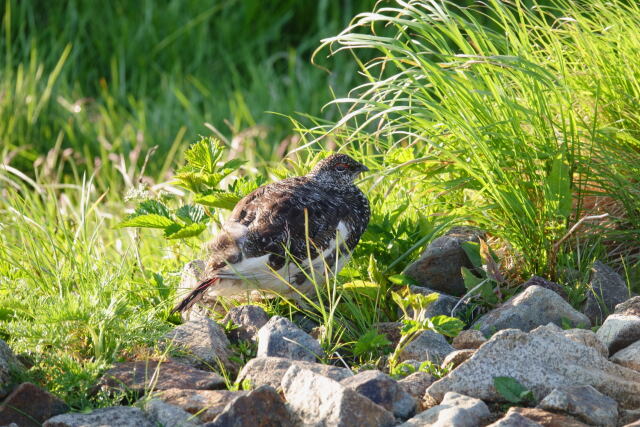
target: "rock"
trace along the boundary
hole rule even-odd
[[[400,418],[409,418],[414,412],[416,408],[416,400],[400,386],[396,380],[378,370],[367,370],[345,379],[340,382],[343,386],[356,391]]]
[[[447,341],[444,336],[430,330],[426,330],[421,333],[402,350],[399,356],[399,360],[402,361],[413,359],[420,361],[420,362],[429,360],[435,363],[439,364],[444,360],[447,355],[455,350]]]
[[[386,338],[391,342],[391,346],[396,347],[401,337],[400,331],[402,326],[401,322],[379,322],[373,324],[372,327],[379,334],[385,335]]]
[[[223,323],[231,322],[238,327],[232,330],[229,334],[231,339],[235,341],[241,340],[252,341],[257,341],[257,331],[268,322],[269,317],[262,307],[254,305],[243,305],[231,308],[223,319]]]
[[[565,415],[553,413],[537,408],[516,408],[511,408],[506,414],[517,413],[545,427],[588,427],[588,425],[581,422],[572,417]]]
[[[0,398],[6,396],[11,390],[11,374],[14,369],[20,369],[22,366],[8,345],[4,341],[0,339]]]
[[[452,316],[452,311],[460,299],[433,289],[419,286],[410,286],[411,293],[416,294],[429,295],[433,293],[438,293],[438,299],[427,307],[423,315],[419,317],[420,321],[425,319],[440,315]],[[456,308],[456,314],[468,307],[463,303]],[[413,310],[409,307],[408,313],[413,316]]]
[[[398,381],[398,385],[419,402],[424,395],[426,390],[436,379],[430,374],[422,371],[417,371]]]
[[[483,231],[470,227],[454,227],[449,232],[433,241],[426,249],[419,259],[408,266],[403,273],[416,281],[419,285],[439,291],[449,295],[460,296],[466,292],[461,272],[462,266],[473,270],[473,266],[462,247],[463,243],[471,241],[479,243],[479,237],[485,236]]]
[[[446,376],[429,387],[427,393],[438,402],[447,391],[453,391],[489,401],[498,402],[503,400],[493,386],[493,378],[499,376],[513,377],[533,392],[537,399],[543,398],[555,388],[566,387],[574,385],[591,385],[603,394],[613,398],[624,406],[640,405],[640,373],[617,365],[609,361],[596,350],[566,338],[555,325],[544,326],[527,333],[513,329],[500,331],[479,349],[475,355]]]
[[[631,423],[624,425],[624,427],[640,427],[640,419],[637,420]]]
[[[640,408],[629,410],[623,409],[619,411],[618,425],[622,425],[623,426],[628,427],[629,425],[640,426]]]
[[[184,357],[176,358],[179,361],[188,363],[198,368],[210,368],[218,369],[220,363],[228,370],[235,372],[238,367],[230,360],[231,352],[229,349],[230,343],[221,327],[215,322],[208,318],[199,318],[183,324],[176,327],[165,336],[165,340],[173,344],[173,347],[186,351],[187,353]]]
[[[188,262],[184,266],[181,275],[181,280],[176,293],[175,304],[179,303],[183,298],[199,285],[203,278],[202,276],[205,270],[205,263],[201,260],[196,260]],[[208,316],[208,311],[197,304],[190,309],[182,313],[181,314],[182,320],[186,322],[191,320],[195,320]]]
[[[157,398],[165,402],[179,407],[190,414],[195,414],[200,422],[205,422],[213,421],[224,410],[227,405],[238,397],[248,393],[244,391],[210,390],[170,389],[158,393]]]
[[[159,399],[152,399],[144,404],[144,410],[148,417],[151,421],[163,426],[188,427],[195,427],[201,425],[198,421],[197,417],[185,411],[179,407],[165,402]]]
[[[596,333],[590,330],[584,329],[580,329],[574,328],[560,331],[565,337],[574,341],[593,348],[599,352],[603,357],[608,357],[609,353],[608,350],[604,345],[597,337]]]
[[[625,347],[639,340],[640,340],[640,297],[634,297],[617,306],[614,313],[608,316],[596,334],[600,341],[609,349],[609,354],[613,354]]]
[[[534,275],[527,281],[521,286],[523,290],[528,288],[531,286],[538,286],[552,291],[556,293],[560,296],[565,300],[568,300],[568,296],[564,289],[560,284],[553,282],[547,280],[539,276]]]
[[[561,326],[564,318],[575,326],[590,326],[590,321],[586,316],[576,310],[556,293],[540,286],[532,285],[519,294],[511,298],[499,307],[484,315],[474,324],[474,329],[479,326],[479,330],[485,335],[489,335],[503,329],[514,328],[527,332],[537,327],[551,322],[557,325]]]
[[[283,378],[281,385],[286,399],[290,408],[300,420],[300,424],[308,426],[392,426],[395,422],[395,418],[391,413],[355,391],[346,387],[335,381],[306,369],[292,365]]]
[[[460,427],[475,427],[479,426],[482,420],[490,416],[490,411],[486,404],[481,400],[453,392],[449,392],[445,394],[441,404],[420,413],[403,424],[398,427],[440,426],[445,427],[451,426]]]
[[[468,330],[463,330],[453,339],[452,344],[453,347],[458,350],[467,349],[476,349],[486,342],[487,340],[480,330],[470,329]]]
[[[318,358],[323,356],[324,352],[318,341],[314,339],[308,334],[299,328],[292,322],[280,316],[273,316],[258,332],[258,344],[257,357],[282,357],[297,360],[313,362]]]
[[[583,311],[589,317],[593,324],[601,323],[604,318],[613,311],[615,306],[625,301],[630,298],[629,290],[625,281],[621,276],[612,269],[598,260],[592,266],[592,271],[590,283],[590,289],[587,295],[587,299]]]
[[[242,369],[239,374],[236,382],[241,383],[247,380],[253,388],[258,387],[266,384],[276,388],[280,387],[281,381],[284,375],[291,366],[295,365],[336,381],[340,381],[353,375],[351,371],[345,368],[317,363],[307,362],[277,357],[257,357],[249,361]]]
[[[555,412],[562,412],[570,414],[587,423],[595,425],[615,427],[618,416],[617,402],[609,397],[604,395],[589,385],[584,386],[574,386],[563,388],[556,388],[538,404],[539,408]]]
[[[441,367],[444,368],[451,364],[451,369],[454,369],[468,359],[474,354],[476,350],[468,349],[463,350],[457,350],[447,355],[441,364]]]
[[[8,396],[0,406],[0,421],[7,424],[14,423],[23,427],[39,427],[43,422],[52,417],[69,411],[69,408],[64,401],[44,390],[30,383],[22,383]]]
[[[613,362],[625,367],[636,370],[636,371],[640,371],[640,341],[638,341],[633,344],[615,353],[610,359]]]
[[[542,427],[542,424],[534,421],[518,413],[519,412],[509,411],[504,417],[497,421],[485,427]]]
[[[272,386],[264,385],[244,395],[238,397],[229,403],[213,422],[205,424],[205,427],[242,427],[249,426],[272,427],[294,427],[294,419],[280,396]]]
[[[166,362],[148,361],[135,361],[129,362],[116,363],[114,367],[104,373],[95,388],[105,391],[131,391],[142,394],[149,390],[164,390],[172,388],[195,389],[218,389],[227,387],[223,377],[215,373],[198,369],[188,365],[171,361]]]
[[[81,413],[69,413],[56,416],[46,421],[42,427],[155,427],[154,423],[150,421],[140,409],[134,407],[117,406],[99,409],[87,414]]]

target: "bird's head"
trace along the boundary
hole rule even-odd
[[[333,154],[318,163],[308,175],[314,179],[319,181],[328,186],[341,187],[352,185],[361,172],[365,172],[369,170],[366,166],[358,162],[349,156],[344,154]]]

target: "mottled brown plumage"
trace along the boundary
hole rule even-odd
[[[182,311],[188,309],[203,296],[205,292],[218,296],[241,294],[249,290],[264,290],[286,294],[292,292],[289,284],[296,286],[301,293],[308,293],[314,289],[307,276],[311,269],[318,271],[329,264],[336,273],[348,258],[367,226],[370,216],[368,199],[353,183],[357,176],[368,169],[345,154],[334,154],[323,160],[307,175],[287,179],[260,187],[242,199],[236,206],[220,232],[209,244],[209,257],[204,274],[205,278],[173,311]]]

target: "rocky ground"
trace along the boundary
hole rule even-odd
[[[195,315],[164,337],[163,346],[181,349],[180,355],[161,361],[120,362],[102,376],[93,392],[126,393],[130,406],[117,406],[84,413],[72,413],[64,402],[33,384],[11,385],[10,372],[22,366],[5,342],[0,343],[0,426],[96,427],[101,426],[363,426],[613,426],[640,426],[640,297],[629,295],[624,280],[605,264],[594,263],[591,283],[594,293],[589,295],[581,312],[573,309],[559,285],[534,277],[522,286],[523,291],[479,318],[452,341],[432,331],[425,331],[400,354],[400,359],[411,364],[427,361],[455,368],[439,380],[421,370],[398,380],[379,370],[365,370],[355,373],[347,367],[320,364],[324,351],[317,340],[288,319],[268,315],[258,306],[248,305],[232,308],[223,322],[237,325],[228,334],[212,319]],[[410,287],[413,293],[441,293],[438,301],[431,305],[425,315],[450,314],[464,292],[458,279],[460,267],[470,262],[463,255],[459,244],[475,236],[458,232],[437,239],[407,271],[422,285]],[[257,356],[240,368],[230,349],[232,341],[245,340],[257,342]],[[531,393],[510,398],[496,387],[495,378],[514,378]],[[377,328],[395,342],[399,339],[398,323],[379,324]],[[229,390],[227,381],[210,368],[222,366],[242,388]],[[602,323],[595,333],[589,327]]]

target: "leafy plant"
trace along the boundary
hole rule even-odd
[[[514,378],[505,376],[493,377],[493,384],[500,396],[510,403],[515,404],[532,403],[535,399],[533,393]]]

